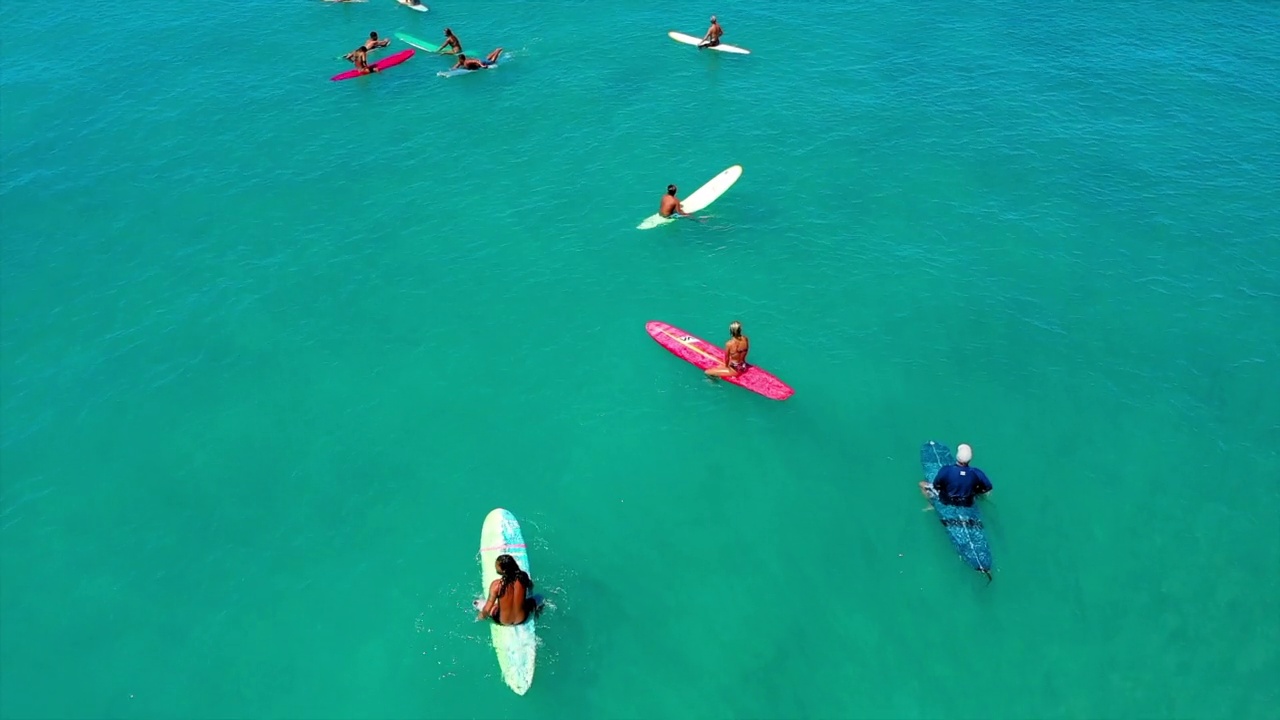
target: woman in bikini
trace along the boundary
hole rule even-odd
[[[519,625],[527,621],[531,615],[535,617],[540,614],[542,606],[542,597],[528,594],[533,590],[534,584],[528,573],[520,569],[514,557],[506,553],[497,557],[495,563],[496,569],[500,577],[491,583],[487,600],[482,605],[478,599],[475,604],[478,612],[477,620],[491,619],[495,623],[501,625]]]
[[[748,367],[746,361],[749,350],[749,339],[742,332],[741,322],[733,321],[729,327],[730,337],[725,347],[725,356],[723,365],[708,368],[705,372],[709,377],[734,377],[746,371]]]

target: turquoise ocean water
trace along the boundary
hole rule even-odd
[[[1280,485],[1280,5],[1275,2],[847,2],[678,4],[435,0],[419,15],[388,0],[181,4],[0,3],[0,260],[2,487],[0,494],[0,715],[18,718],[1273,718],[1280,714]],[[536,581],[551,597],[533,690],[519,698],[502,685],[486,628],[471,621],[481,520],[498,505],[522,519]],[[916,489],[921,442],[970,443],[997,488],[984,506],[996,563],[992,585],[959,562]],[[753,341],[752,359],[796,387],[785,404],[707,382],[644,334],[656,318],[721,343],[737,318]],[[369,30],[436,39],[447,24],[471,51],[505,46],[511,59],[496,71],[439,79],[446,60],[421,55],[381,76],[329,83]],[[637,232],[669,182],[687,192],[736,162],[744,177],[697,222]],[[701,53],[668,40],[668,29],[701,35],[713,11],[749,57]]]

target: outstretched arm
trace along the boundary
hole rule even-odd
[[[477,621],[486,619],[492,616],[494,607],[497,602],[497,592],[500,581],[495,581],[491,584],[488,597],[485,603],[479,610],[476,619]]]

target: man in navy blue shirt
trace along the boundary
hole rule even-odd
[[[927,497],[930,490],[937,493],[939,501],[945,505],[971,507],[975,497],[990,492],[993,488],[991,483],[982,470],[968,466],[972,459],[972,448],[966,444],[960,444],[956,450],[956,465],[949,465],[941,468],[932,482],[920,481],[921,492]]]

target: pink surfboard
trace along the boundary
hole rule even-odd
[[[415,50],[411,48],[385,57],[369,65],[374,68],[380,71],[404,62],[414,55]],[[373,73],[363,73],[356,69],[353,69],[334,76],[330,79],[333,81],[340,81]]]
[[[722,364],[724,357],[723,349],[663,322],[651,321],[646,324],[646,330],[654,340],[673,354],[703,370]],[[749,363],[747,371],[736,376],[721,378],[727,382],[740,386],[774,400],[787,400],[795,391],[775,376]]]

